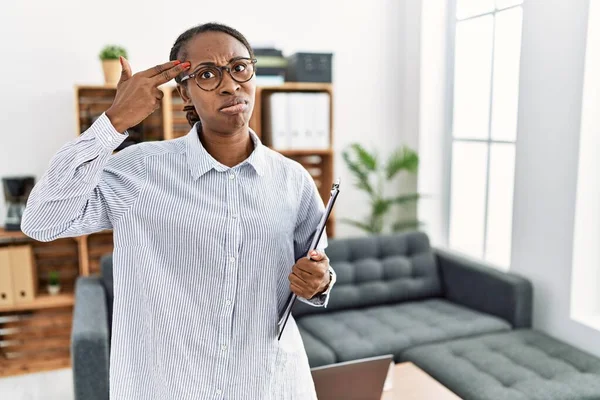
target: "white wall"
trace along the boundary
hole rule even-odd
[[[600,332],[573,321],[570,316],[571,281],[574,223],[585,53],[589,0],[529,0],[524,2],[524,19],[520,87],[518,132],[514,202],[512,271],[524,275],[534,282],[534,326],[557,337],[600,356]]]
[[[3,78],[0,83],[0,176],[23,174],[41,175],[51,157],[62,144],[75,136],[73,84],[101,84],[103,79],[97,54],[103,45],[114,42],[127,47],[134,72],[167,60],[173,42],[180,33],[191,26],[208,21],[217,21],[229,24],[241,31],[252,43],[274,43],[288,54],[297,51],[329,51],[334,53],[335,117],[335,148],[337,152],[335,171],[343,180],[344,190],[336,207],[337,217],[354,217],[363,210],[365,197],[352,187],[352,181],[339,155],[349,143],[357,141],[386,155],[395,147],[404,142],[416,148],[417,138],[419,0],[400,1],[384,0],[365,2],[343,0],[288,2],[273,0],[231,1],[226,3],[183,0],[173,2],[164,0],[84,2],[77,0],[4,1],[0,15],[0,51],[4,56],[0,65]],[[345,225],[338,224],[338,236],[360,234]],[[0,202],[0,221],[4,219],[4,198]]]
[[[596,22],[600,21],[600,0],[591,0],[590,4],[584,81],[580,144],[576,204],[575,229],[573,243],[573,267],[571,287],[571,314],[574,319],[600,330],[600,245],[600,176],[600,103],[600,38],[600,25]]]
[[[447,133],[448,90],[449,68],[447,67],[449,47],[452,40],[449,36],[448,2],[436,0],[422,0],[421,47],[420,99],[419,130],[419,152],[421,164],[418,183],[418,191],[429,196],[420,202],[418,212],[419,218],[426,223],[424,228],[434,246],[447,247],[447,237],[449,216],[448,207],[450,175],[447,171],[450,155],[448,150],[450,139]]]

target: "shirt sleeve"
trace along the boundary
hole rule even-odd
[[[318,224],[325,210],[325,206],[322,200],[315,183],[309,172],[302,167],[302,186],[300,203],[297,222],[294,234],[294,243],[295,257],[296,261],[303,257],[307,256],[311,244]],[[299,300],[310,305],[326,307],[329,299],[329,287],[326,292],[309,299],[298,297]],[[324,232],[317,246],[318,249],[324,251],[328,244],[326,229]]]
[[[114,224],[131,206],[137,197],[145,179],[144,161],[136,146],[131,146],[113,155],[113,151],[126,139],[127,135],[117,132],[106,115],[102,114],[83,134],[61,147],[51,160],[48,168],[31,192],[23,215],[21,228],[24,233],[34,239],[41,241],[51,241],[58,238],[77,236],[112,228]]]

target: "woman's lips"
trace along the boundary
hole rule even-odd
[[[226,114],[230,115],[234,115],[245,112],[249,106],[245,103],[235,105],[231,106],[220,109],[220,111]]]

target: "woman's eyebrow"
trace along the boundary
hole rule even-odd
[[[208,61],[204,62],[202,62],[196,65],[198,66],[205,65],[216,66],[216,63]],[[237,56],[232,58],[227,62],[230,63],[239,59],[251,58],[249,57],[241,56]]]

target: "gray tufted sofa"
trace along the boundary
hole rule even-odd
[[[327,253],[338,277],[327,308],[316,308],[297,301],[294,316],[300,329],[311,366],[317,366],[382,354],[393,354],[397,362],[412,361],[465,400],[600,400],[600,360],[543,334],[530,329],[532,313],[532,287],[528,281],[516,275],[501,272],[431,247],[425,233],[413,232],[395,235],[345,239],[331,239]],[[78,277],[71,345],[75,400],[107,400],[109,388],[108,377],[113,293],[112,282],[112,257],[108,255],[102,258],[100,277]]]
[[[485,335],[424,346],[415,347],[404,354],[404,360],[412,361],[465,399],[514,400],[600,400],[600,359],[599,359],[539,332],[527,329]]]
[[[529,281],[514,275],[486,268],[437,249],[432,249],[427,236],[419,231],[405,234],[346,239],[332,239],[326,252],[337,275],[337,284],[333,287],[328,308],[316,308],[298,302],[293,311],[307,348],[311,367],[389,353],[394,354],[396,361],[401,361],[403,352],[415,346],[488,333],[508,331],[514,328],[525,328],[531,326],[532,288]]]
[[[296,305],[294,312],[312,367],[389,353],[394,354],[396,362],[411,361],[466,400],[600,400],[600,360],[573,347],[531,329],[532,315],[532,288],[529,281],[513,274],[501,272],[459,256],[431,247],[427,236],[419,231],[404,234],[347,239],[331,239],[327,253],[338,277],[327,308],[314,308],[302,303]]]

